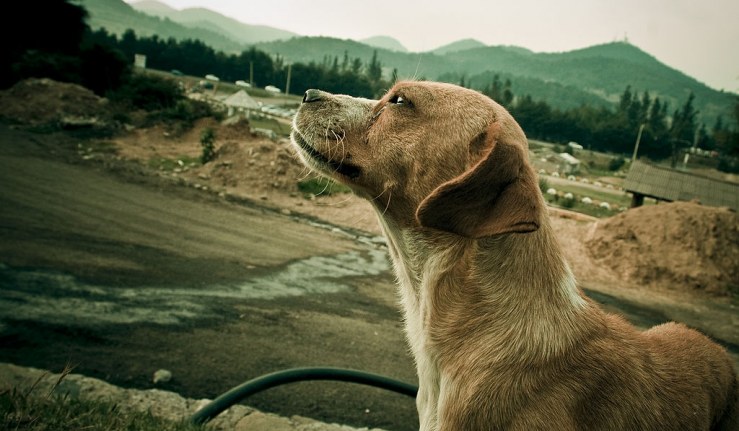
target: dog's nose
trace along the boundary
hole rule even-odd
[[[305,92],[302,103],[308,103],[320,101],[322,99],[320,91],[315,89],[310,89]]]

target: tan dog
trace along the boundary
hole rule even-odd
[[[738,430],[736,377],[727,352],[704,336],[680,324],[668,323],[640,333],[623,319],[605,313],[579,290],[548,221],[536,176],[528,162],[527,139],[508,111],[480,93],[447,84],[424,82],[399,82],[379,102],[309,90],[294,121],[293,143],[306,165],[347,185],[374,205],[385,234],[399,283],[408,339],[415,357],[419,380],[418,408],[421,430]]]

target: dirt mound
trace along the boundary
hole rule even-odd
[[[256,138],[240,133],[237,126],[223,126],[219,131],[218,139],[221,143],[217,146],[215,159],[198,170],[202,178],[202,174],[213,181],[214,185],[229,188],[234,188],[239,186],[251,188],[253,192],[260,192],[268,190],[297,191],[296,182],[304,171],[287,142],[281,141],[275,142],[261,138]]]
[[[739,285],[739,216],[728,208],[705,207],[695,203],[677,202],[636,208],[595,223],[585,242],[586,247],[597,263],[610,267],[626,281],[644,285],[655,285],[668,288],[694,289],[721,295],[736,292]]]
[[[106,112],[107,100],[96,95],[91,91],[81,86],[75,84],[58,82],[53,80],[31,78],[19,82],[9,89],[0,92],[0,118],[16,123],[30,125],[37,125],[64,122],[74,123],[99,118]]]

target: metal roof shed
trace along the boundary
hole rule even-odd
[[[664,201],[687,201],[696,200],[705,205],[729,207],[736,211],[739,210],[739,184],[714,179],[698,175],[658,166],[637,160],[633,162],[624,183],[624,190],[633,194],[632,207],[641,205],[645,196]]]

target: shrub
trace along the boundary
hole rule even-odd
[[[335,182],[329,178],[320,176],[300,181],[298,183],[298,188],[301,192],[317,196],[325,195],[326,196],[338,193],[349,193],[351,190],[347,187],[341,184]]]
[[[215,153],[214,143],[215,141],[215,135],[214,130],[208,127],[201,132],[201,136],[200,140],[202,148],[201,163],[205,164],[214,159]]]
[[[570,209],[575,207],[576,203],[576,201],[574,197],[566,197],[560,200],[560,204],[562,207]]]
[[[618,157],[611,159],[608,164],[608,170],[611,171],[617,171],[623,167],[626,162],[624,158]]]
[[[539,177],[538,183],[539,185],[540,190],[544,195],[550,187],[548,181],[545,177]]]
[[[175,81],[168,79],[150,75],[138,74],[133,74],[119,89],[114,91],[109,94],[111,100],[131,105],[131,106],[149,111],[169,109],[174,108],[184,97],[182,91]]]

